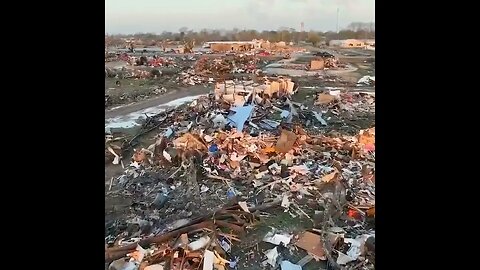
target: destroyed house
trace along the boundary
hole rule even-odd
[[[367,39],[362,41],[365,43],[363,44],[367,45],[372,46],[374,47],[375,45],[375,39]]]
[[[260,103],[265,99],[276,97],[289,96],[294,94],[299,87],[290,78],[278,77],[273,78],[266,78],[266,79],[264,84],[256,83],[252,81],[246,81],[236,82],[232,80],[228,80],[224,82],[216,84],[214,91],[216,100],[222,100],[232,105],[239,106],[243,106],[250,98],[255,99],[255,103]]]

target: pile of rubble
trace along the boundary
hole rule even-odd
[[[374,97],[367,93],[344,93],[333,91],[317,94],[316,105],[310,108],[290,100],[296,89],[295,83],[288,78],[266,79],[264,84],[226,82],[216,85],[214,94],[197,99],[188,105],[169,110],[148,118],[137,135],[129,139],[106,134],[106,161],[126,167],[125,174],[110,180],[108,195],[133,199],[126,217],[106,222],[105,235],[105,259],[112,269],[209,269],[245,268],[248,258],[233,256],[235,248],[258,223],[265,212],[280,211],[313,224],[308,231],[286,232],[276,231],[261,237],[251,248],[263,240],[274,247],[264,250],[263,265],[285,269],[299,269],[313,259],[327,262],[334,269],[374,269],[375,255],[375,128],[360,130],[354,135],[343,135],[338,132],[325,132],[333,121],[325,114],[339,115],[356,111],[374,111]],[[161,130],[151,145],[142,147],[137,141],[139,136]],[[288,258],[289,250],[297,252],[297,247],[308,255],[292,264]],[[123,164],[123,158],[134,147],[130,164]]]
[[[124,68],[105,68],[105,78],[129,79],[133,78],[134,79],[151,79],[156,78],[162,75],[162,71],[155,69],[136,69],[128,68],[122,67]]]
[[[265,96],[267,101],[274,97],[291,96],[296,92],[295,83],[288,78],[278,77],[265,77],[261,80],[264,84],[256,83],[252,81],[239,81],[235,82],[230,80],[225,81],[222,83],[217,83],[214,90],[214,93],[217,100],[221,100],[231,105],[242,107],[248,100],[254,100],[258,104],[263,103]]]
[[[251,56],[240,54],[231,59],[232,58],[215,58],[203,57],[198,60],[193,68],[182,72],[177,81],[184,85],[211,84],[217,81],[221,81],[232,78],[234,73],[246,74],[249,73],[254,73],[258,74],[259,70],[255,64],[259,61]]]
[[[333,57],[323,57],[312,59],[309,65],[306,65],[307,69],[311,70],[315,70],[332,69],[344,68],[347,66],[339,63],[337,58],[332,56]]]
[[[231,73],[233,69],[233,64],[231,61],[227,61],[226,58],[215,58],[201,57],[196,63],[194,67],[194,69],[197,74],[208,75],[220,76],[224,74]]]
[[[375,86],[375,76],[371,76],[367,75],[359,79],[358,83],[357,81],[357,86]]]
[[[325,68],[337,68],[338,66],[338,58],[334,57],[326,57],[328,58],[323,58],[324,60]]]
[[[170,67],[174,67],[176,66],[174,61],[173,58],[164,58],[153,56],[155,57],[153,57],[149,59],[147,57],[147,66],[154,67],[164,67],[162,66]]]
[[[236,54],[233,59],[224,57],[225,58],[212,58],[204,57],[198,60],[194,68],[195,72],[200,75],[220,76],[231,73],[254,73],[257,69],[257,65],[258,59],[252,56],[241,54]]]

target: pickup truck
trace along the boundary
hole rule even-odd
[[[317,52],[313,55],[316,56],[328,58],[332,58],[335,56],[327,52]]]

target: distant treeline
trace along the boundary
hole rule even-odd
[[[292,28],[282,28],[276,31],[264,31],[260,32],[255,30],[244,30],[234,29],[229,31],[221,30],[210,30],[204,29],[198,32],[189,29],[185,27],[180,28],[178,32],[169,32],[165,31],[160,34],[146,33],[139,33],[131,35],[106,35],[105,38],[106,45],[111,46],[120,46],[125,44],[122,38],[132,38],[142,41],[143,45],[150,46],[158,46],[160,42],[167,41],[172,41],[189,42],[194,40],[197,45],[207,41],[249,41],[253,39],[259,39],[268,40],[272,42],[284,41],[297,43],[302,41],[309,42],[315,45],[322,42],[326,42],[336,39],[375,39],[375,23],[356,23],[351,23],[347,28],[336,33],[331,31],[325,32],[314,31],[304,32],[300,32]]]

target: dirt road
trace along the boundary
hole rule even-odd
[[[203,94],[208,94],[213,87],[205,87],[202,85],[196,85],[189,87],[183,88],[176,90],[170,91],[160,96],[150,99],[134,103],[112,108],[105,111],[105,119],[117,117],[125,115],[148,108],[153,107],[170,102],[171,101],[190,96],[202,95]]]

